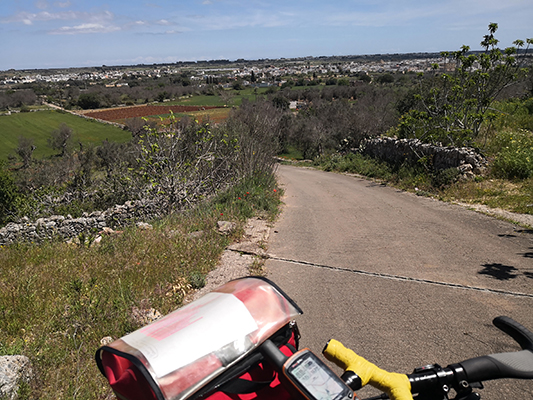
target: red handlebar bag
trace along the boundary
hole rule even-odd
[[[256,398],[258,393],[277,392],[283,399],[285,391],[279,384],[276,373],[263,363],[261,354],[256,350],[267,338],[275,342],[287,355],[292,353],[297,343],[291,322],[293,317],[303,312],[278,286],[265,278],[249,277],[230,281],[199,299],[142,328],[98,349],[96,353],[96,362],[101,372],[108,380],[118,399],[123,400],[176,400],[211,397],[216,400],[231,398],[247,399]]]

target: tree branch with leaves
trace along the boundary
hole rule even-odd
[[[411,102],[414,106],[402,116],[399,128],[399,136],[403,138],[417,138],[425,142],[456,146],[471,146],[479,134],[482,123],[495,117],[490,107],[499,94],[527,71],[523,64],[533,39],[516,40],[511,47],[502,50],[497,47],[499,42],[494,36],[499,26],[495,23],[491,23],[488,28],[489,32],[481,42],[483,53],[470,52],[470,46],[464,46],[458,51],[440,53],[444,60],[443,74],[438,72],[440,66],[434,63],[432,77],[419,76],[418,87]]]

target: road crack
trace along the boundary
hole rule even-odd
[[[510,291],[465,285],[419,278],[415,278],[398,275],[389,274],[350,269],[341,267],[335,267],[327,265],[314,263],[300,260],[296,260],[280,257],[274,255],[267,254],[261,256],[267,259],[312,267],[342,272],[348,272],[354,274],[386,279],[409,282],[413,282],[458,289],[474,291],[501,295],[505,295],[526,298],[533,298],[533,294]]]

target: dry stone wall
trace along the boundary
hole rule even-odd
[[[82,233],[100,232],[107,227],[112,228],[121,227],[141,221],[146,221],[161,216],[161,206],[155,201],[138,200],[140,201],[129,201],[122,205],[117,205],[104,211],[96,211],[89,214],[85,213],[82,217],[78,218],[57,215],[46,218],[41,218],[36,221],[31,221],[26,217],[17,223],[10,223],[0,229],[0,245],[5,245],[16,242],[29,242],[40,243],[46,240],[67,240],[78,237]]]
[[[438,146],[423,143],[417,139],[399,139],[387,137],[368,139],[361,147],[362,153],[381,160],[394,164],[400,164],[405,162],[415,165],[422,157],[426,157],[436,171],[451,168],[457,168],[464,178],[471,178],[484,172],[487,167],[487,159],[472,148],[461,148]]]

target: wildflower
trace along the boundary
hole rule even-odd
[[[220,213],[221,216],[223,216],[223,213]]]
[[[277,192],[277,190],[275,189],[272,191]]]
[[[241,197],[238,197],[238,200],[241,200]]]

